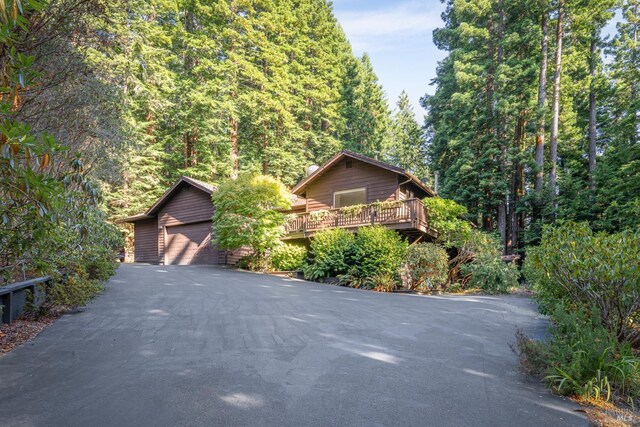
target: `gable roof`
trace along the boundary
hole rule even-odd
[[[291,191],[294,195],[300,195],[305,188],[313,181],[345,157],[349,157],[375,166],[384,169],[394,172],[407,178],[407,180],[413,183],[431,196],[436,196],[436,193],[418,178],[410,172],[404,169],[369,157],[349,150],[343,150],[331,158],[324,164],[311,174],[298,183]]]
[[[177,190],[183,182],[211,195],[217,188],[213,185],[193,178],[182,176],[147,210],[143,213],[121,219],[119,222],[134,222],[140,220],[153,218],[157,212]]]

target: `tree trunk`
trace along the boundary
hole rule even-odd
[[[548,54],[548,12],[543,10],[541,25],[542,34],[541,51],[541,56],[538,91],[538,125],[536,137],[535,153],[536,171],[536,176],[534,188],[538,204],[541,200],[544,183],[544,155],[545,133],[545,115],[546,93]]]
[[[592,194],[595,190],[596,151],[596,89],[597,39],[597,35],[594,31],[591,41],[590,50],[590,73],[591,77],[589,99],[589,146],[588,159],[589,185]]]
[[[558,5],[558,13],[556,35],[555,69],[554,80],[553,102],[552,117],[551,139],[550,148],[550,166],[549,183],[552,196],[555,197],[556,193],[558,138],[559,124],[560,97],[562,64],[562,45],[564,33],[563,28],[564,0],[559,0]]]
[[[238,121],[234,117],[230,117],[230,126],[231,156],[231,164],[232,168],[230,177],[235,180],[238,176],[239,168],[239,159],[238,136]]]
[[[262,147],[262,155],[263,159],[262,164],[262,173],[266,176],[269,172],[269,163],[268,152],[267,154],[269,140],[268,137],[268,124],[266,121],[263,126],[264,126],[264,131]]]
[[[495,111],[495,129],[496,141],[500,150],[499,167],[500,177],[503,182],[508,182],[507,169],[507,145],[505,135],[505,127],[504,120],[501,110],[496,108]],[[502,199],[498,207],[497,225],[502,239],[502,250],[506,253],[509,247],[509,238],[510,230],[508,218],[509,200],[509,190],[500,196]],[[504,0],[498,0],[498,19],[496,43],[497,43],[497,54],[496,69],[492,70],[496,72],[498,67],[500,67],[504,60],[504,53],[502,45],[502,41],[504,32]],[[497,100],[496,92],[500,96],[502,86],[497,86],[494,92],[494,100]],[[494,76],[494,81],[498,80]],[[506,184],[504,188],[509,188]]]
[[[511,197],[508,214],[510,231],[506,247],[506,254],[512,254],[519,246],[519,233],[522,226],[519,219],[522,214],[517,212],[521,198],[524,194],[523,188],[524,184],[524,169],[520,160],[520,156],[522,152],[522,143],[525,137],[524,133],[526,128],[525,111],[521,111],[518,116],[515,131],[515,146],[517,155],[513,163]]]

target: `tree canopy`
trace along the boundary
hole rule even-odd
[[[249,246],[259,256],[278,245],[280,237],[284,234],[284,228],[285,216],[281,211],[289,209],[292,202],[292,196],[281,182],[275,178],[263,175],[242,174],[236,179],[230,179],[219,185],[212,198],[215,208],[213,218],[214,235],[216,244],[223,249],[237,249]]]

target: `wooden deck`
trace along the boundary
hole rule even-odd
[[[291,215],[285,226],[286,234],[284,239],[297,239],[310,237],[319,230],[330,228],[345,228],[354,231],[360,227],[370,225],[382,225],[388,228],[399,230],[415,237],[423,235],[436,236],[436,231],[429,226],[429,212],[420,199],[415,198],[396,202],[382,202],[346,208],[315,211]]]

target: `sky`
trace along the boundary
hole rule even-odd
[[[334,13],[352,46],[355,55],[361,56],[364,51],[368,53],[375,71],[387,95],[390,104],[393,108],[402,90],[407,92],[411,100],[417,118],[420,123],[425,113],[419,103],[420,97],[427,93],[432,94],[436,88],[429,83],[435,76],[438,61],[445,57],[446,52],[438,50],[432,42],[432,31],[443,25],[441,14],[444,10],[444,5],[438,0],[333,0]]]

